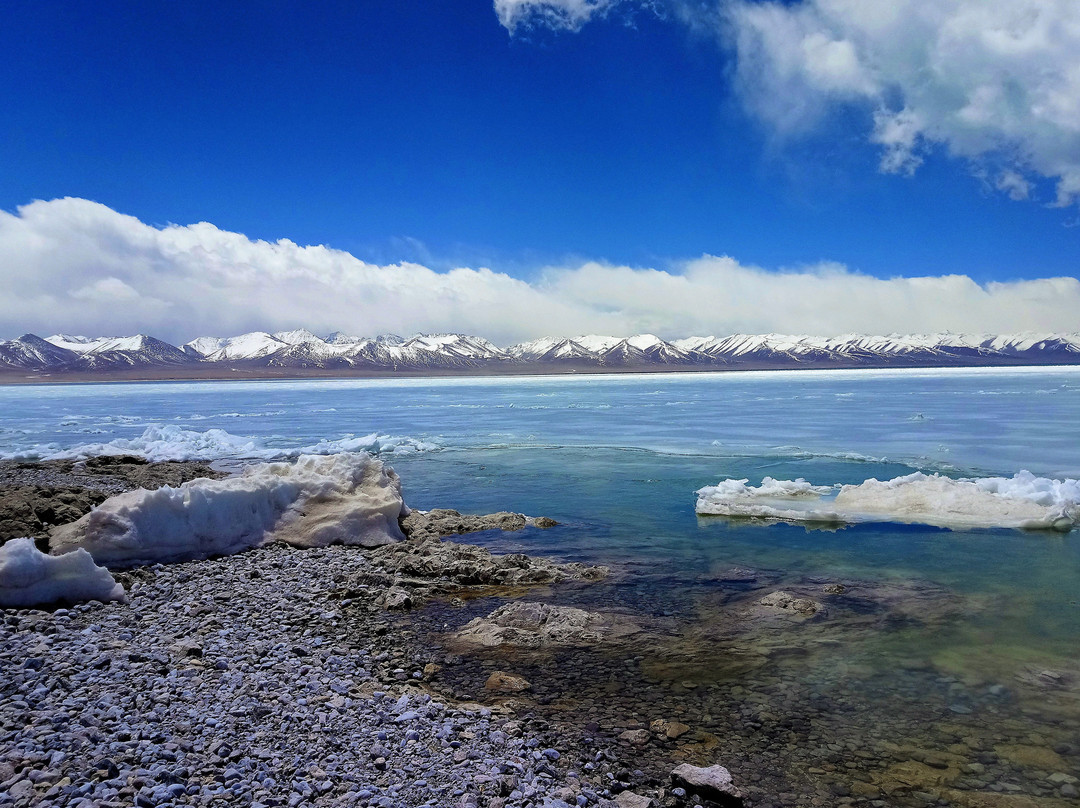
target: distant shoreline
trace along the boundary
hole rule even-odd
[[[313,381],[343,379],[472,378],[500,378],[554,376],[620,375],[662,375],[676,373],[707,373],[722,374],[755,371],[888,370],[913,370],[991,368],[1063,368],[1080,366],[1080,362],[1013,360],[998,359],[978,362],[884,362],[862,363],[823,362],[791,363],[746,362],[735,366],[670,365],[613,367],[584,364],[523,364],[506,367],[379,369],[342,368],[338,369],[285,367],[281,368],[231,366],[226,369],[215,367],[155,367],[122,369],[36,372],[17,369],[0,369],[0,386],[13,386],[51,384],[97,384],[153,382],[232,381]]]

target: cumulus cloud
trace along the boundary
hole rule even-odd
[[[776,2],[753,3],[742,0],[729,5],[728,18],[734,32],[740,86],[749,106],[771,123],[786,130],[810,126],[842,104],[862,104],[871,112],[870,140],[882,147],[881,170],[909,174],[919,167],[925,150],[939,144],[955,156],[999,167],[1001,189],[1015,199],[1029,196],[1032,177],[1048,178],[1056,182],[1056,205],[1073,203],[1080,192],[1080,21],[1075,0],[889,0],[809,0],[793,5]]]
[[[360,335],[451,331],[478,334],[503,345],[544,335],[655,333],[666,338],[713,334],[783,332],[829,336],[851,332],[869,333],[942,331],[1003,333],[1025,330],[1080,331],[1080,280],[1056,278],[981,285],[965,276],[874,278],[831,262],[780,272],[744,265],[730,257],[705,256],[667,268],[635,268],[592,262],[566,267],[550,267],[531,283],[488,268],[459,268],[440,273],[415,263],[376,265],[326,246],[301,246],[289,240],[260,241],[204,223],[155,227],[91,201],[70,198],[24,205],[14,214],[0,212],[0,321],[8,338],[29,330],[43,336],[59,331],[97,336],[147,333],[178,343],[202,336],[305,327],[320,333],[340,330]]]

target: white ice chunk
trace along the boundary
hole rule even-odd
[[[842,522],[842,517],[820,506],[821,497],[832,492],[834,488],[830,486],[815,486],[801,478],[791,481],[764,477],[760,486],[747,486],[748,479],[731,479],[698,490],[697,513],[703,515],[716,515],[801,521]]]
[[[96,565],[90,554],[80,549],[59,557],[50,556],[39,551],[31,538],[19,538],[7,541],[0,549],[0,607],[26,607],[59,602],[74,603],[90,600],[109,601],[122,601],[126,598],[123,586],[115,581],[109,571]]]
[[[803,480],[781,481],[765,478],[760,487],[746,486],[746,480],[729,480],[699,490],[696,510],[698,514],[765,518],[785,521],[850,523],[872,521],[889,521],[924,524],[952,528],[1006,528],[1070,530],[1080,522],[1080,481],[1041,478],[1022,470],[1011,478],[952,479],[938,474],[915,473],[885,481],[869,479],[858,485],[842,485],[834,498],[827,497],[836,487],[813,486]]]
[[[346,544],[372,547],[403,540],[397,518],[408,511],[402,500],[400,481],[394,470],[364,453],[345,453],[329,456],[302,455],[295,463],[260,464],[247,467],[241,475],[220,480],[193,479],[177,488],[164,487],[153,491],[139,489],[110,498],[76,522],[53,529],[50,550],[57,555],[84,547],[97,562],[112,566],[130,566],[231,554],[275,540],[306,547]]]

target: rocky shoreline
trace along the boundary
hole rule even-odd
[[[554,522],[506,513],[474,518],[451,511],[413,512],[401,521],[409,541],[372,550],[356,547],[299,549],[279,543],[219,558],[137,568],[114,574],[127,590],[128,603],[91,602],[62,608],[4,609],[0,636],[0,805],[33,806],[296,805],[521,807],[694,805],[686,790],[644,770],[613,741],[595,730],[538,717],[525,702],[503,703],[506,683],[491,685],[477,700],[461,700],[433,684],[457,659],[409,630],[404,612],[436,597],[448,603],[570,581],[601,580],[608,570],[514,554],[500,556],[471,545],[440,541],[440,537],[478,531],[549,527]],[[0,503],[22,509],[31,490],[38,500],[36,539],[44,546],[49,526],[76,518],[106,496],[138,486],[174,485],[213,470],[196,463],[145,464],[133,458],[93,462],[7,463],[0,471]],[[8,532],[33,522],[12,520]],[[729,782],[717,797],[738,792]]]
[[[433,697],[424,678],[446,659],[402,640],[380,602],[380,586],[350,583],[379,572],[364,550],[340,547],[304,550],[275,545],[218,559],[139,569],[121,574],[129,591],[130,604],[88,604],[54,610],[6,610],[0,632],[4,673],[0,702],[0,804],[93,806],[174,804],[422,806],[603,804],[625,763],[601,741],[586,745],[526,713]]]
[[[164,485],[177,486],[189,480],[205,477],[218,478],[226,475],[205,463],[188,461],[151,463],[139,457],[126,455],[95,457],[83,460],[62,460],[32,461],[0,460],[0,545],[13,538],[27,536],[35,538],[39,545],[47,545],[47,533],[52,527],[73,522],[109,497],[136,488],[154,489]]]

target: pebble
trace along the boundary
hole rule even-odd
[[[378,587],[349,591],[349,606],[342,605],[339,582],[353,578],[371,564],[360,548],[298,549],[277,545],[219,559],[122,571],[130,604],[83,604],[72,609],[0,611],[0,738],[0,804],[102,807],[117,805],[383,806],[393,808],[449,805],[450,795],[459,793],[462,806],[521,808],[525,805],[600,805],[601,796],[581,803],[578,796],[602,793],[620,768],[617,753],[604,749],[588,775],[581,774],[582,758],[569,759],[555,748],[563,738],[548,724],[487,707],[467,707],[435,700],[399,681],[424,663],[409,663],[380,603]]]

